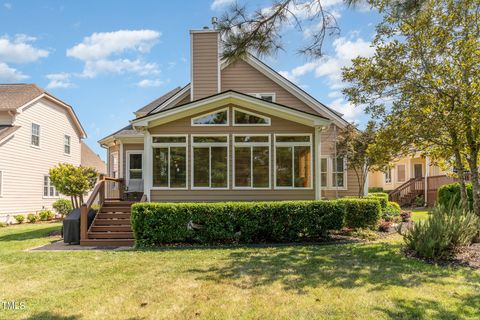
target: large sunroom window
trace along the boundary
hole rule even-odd
[[[275,135],[275,163],[276,173],[275,186],[278,188],[311,188],[312,184],[312,139],[311,135],[297,135]]]
[[[234,120],[233,124],[236,126],[266,126],[270,125],[270,118],[268,117],[251,112],[234,108],[233,110],[234,116],[233,115]]]
[[[261,189],[270,188],[270,135],[234,135],[234,188],[244,188]]]
[[[153,154],[153,187],[161,188],[180,189],[185,189],[187,186],[187,136],[157,136],[152,138]]]
[[[228,108],[218,110],[208,113],[192,118],[191,123],[192,121],[192,126],[228,126],[229,124]]]
[[[192,152],[193,160],[192,169],[193,173],[192,182],[193,188],[200,188],[223,189],[228,188],[228,144],[229,142],[228,135],[192,135]]]

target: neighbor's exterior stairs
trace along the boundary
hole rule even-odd
[[[129,246],[134,244],[134,239],[131,224],[131,205],[135,202],[124,201],[105,200],[102,207],[99,210],[88,231],[88,239],[82,240],[81,245],[101,246]]]

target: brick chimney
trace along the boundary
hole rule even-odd
[[[218,31],[209,29],[207,27],[202,30],[190,30],[191,44],[191,100],[197,100],[220,92],[220,67],[219,44],[219,38],[220,36]]]

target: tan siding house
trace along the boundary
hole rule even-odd
[[[129,125],[99,141],[108,151],[108,175],[125,178],[126,191],[134,191],[145,195],[149,201],[193,201],[308,200],[356,195],[367,186],[359,186],[353,171],[348,169],[348,163],[335,155],[335,143],[338,132],[348,124],[339,113],[322,104],[259,60],[252,56],[230,63],[220,60],[219,33],[215,30],[190,31],[191,43],[191,83],[181,88],[176,88],[136,111],[136,118],[131,120]],[[111,186],[108,193],[119,195],[118,191]]]

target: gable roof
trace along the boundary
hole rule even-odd
[[[176,87],[158,98],[149,103],[135,112],[136,115],[138,115],[142,116],[149,113],[163,103],[182,89],[182,87]]]
[[[46,98],[65,108],[72,118],[80,134],[81,138],[86,138],[86,133],[81,124],[72,106],[59,99],[35,84],[0,84],[0,111],[16,111],[19,109],[32,102],[42,98]]]
[[[20,126],[6,125],[0,125],[0,142],[1,142],[6,138],[8,137],[13,133],[20,128]]]
[[[87,145],[83,142],[81,142],[81,166],[86,167],[92,167],[96,169],[98,173],[102,174],[106,174],[107,172],[107,167],[105,162]]]

